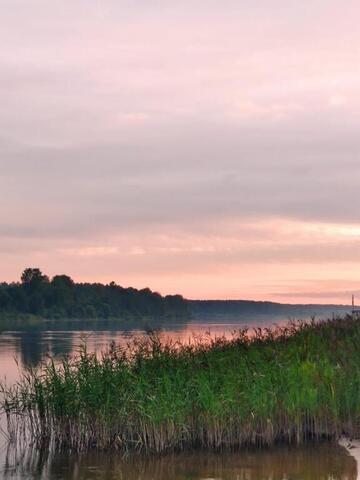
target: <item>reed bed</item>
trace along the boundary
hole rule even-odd
[[[250,334],[247,330],[238,330],[229,341],[224,338],[195,338],[189,343],[182,343],[162,339],[158,333],[151,333],[143,338],[134,339],[124,347],[113,345],[100,358],[86,350],[86,344],[81,347],[77,355],[65,358],[58,364],[52,358],[38,369],[28,369],[17,384],[11,387],[2,386],[1,407],[8,417],[10,438],[16,438],[26,425],[30,440],[37,445],[49,444],[58,449],[77,451],[114,448],[125,451],[134,450],[157,452],[195,448],[237,448],[249,445],[266,446],[278,442],[299,443],[322,438],[336,439],[342,433],[352,436],[360,434],[360,319],[349,316],[320,322],[293,322],[284,327],[257,329]]]

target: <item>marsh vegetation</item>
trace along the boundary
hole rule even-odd
[[[343,432],[352,435],[358,434],[360,423],[360,320],[348,316],[327,321],[291,323],[284,327],[237,331],[230,340],[223,338],[194,338],[192,342],[184,343],[162,339],[156,331],[121,346],[113,345],[100,357],[88,352],[84,344],[74,356],[66,357],[58,363],[51,359],[37,369],[28,368],[15,385],[3,388],[1,407],[8,417],[10,437],[15,438],[20,425],[26,425],[32,441],[43,446],[50,443],[58,449],[69,449],[79,451],[110,448],[158,452],[196,448],[237,448],[247,445],[265,446],[280,442],[299,443],[322,438],[334,439]]]

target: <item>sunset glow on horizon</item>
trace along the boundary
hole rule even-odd
[[[271,0],[267,2],[198,0],[194,1],[86,1],[4,0],[0,22],[1,57],[0,62],[0,188],[2,199],[0,206],[0,281],[18,281],[25,266],[39,267],[50,276],[64,272],[79,282],[115,282],[123,286],[148,287],[163,294],[179,293],[188,298],[268,300],[287,303],[350,303],[353,292],[360,299],[360,201],[360,59],[360,2]]]

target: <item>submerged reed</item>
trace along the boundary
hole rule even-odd
[[[237,331],[230,341],[223,338],[198,340],[185,344],[164,340],[156,333],[134,340],[125,347],[112,346],[100,358],[87,352],[85,344],[75,357],[63,359],[58,365],[52,359],[37,370],[27,370],[19,382],[11,388],[2,385],[1,409],[8,415],[9,425],[26,424],[31,440],[38,444],[51,443],[57,448],[76,450],[115,448],[123,450],[134,449],[159,452],[197,447],[204,448],[240,447],[246,445],[270,445],[279,441],[297,443],[322,437],[335,438],[342,433],[354,436],[360,433],[360,320],[349,316],[326,321],[306,323],[300,322],[272,329],[257,329],[250,336],[246,330]],[[15,428],[9,429],[15,437]]]

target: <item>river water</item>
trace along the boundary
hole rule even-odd
[[[272,449],[232,452],[212,453],[199,451],[186,454],[174,454],[148,458],[140,456],[125,458],[116,452],[75,455],[64,455],[41,452],[29,448],[18,450],[1,437],[0,442],[0,479],[25,480],[71,480],[97,479],[102,480],[283,480],[354,480],[358,478],[356,462],[344,448],[330,444],[312,445],[302,448],[279,447]],[[105,350],[111,341],[122,343],[145,333],[143,327],[130,326],[120,331],[114,325],[102,324],[81,329],[76,325],[67,324],[65,329],[62,325],[43,330],[5,332],[0,335],[0,377],[10,384],[16,381],[24,367],[35,366],[46,359],[49,354],[58,358],[64,355],[75,353],[81,343],[86,340],[88,350],[100,353]],[[268,317],[242,321],[193,321],[168,324],[162,327],[162,336],[189,342],[193,336],[231,336],[234,331],[246,324],[250,327],[286,323],[287,319]]]

